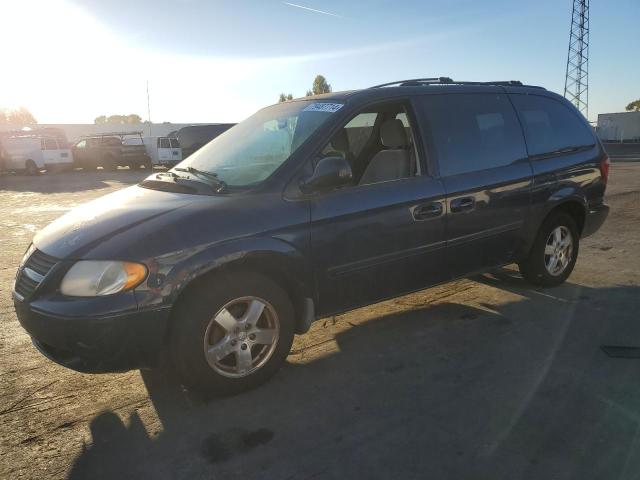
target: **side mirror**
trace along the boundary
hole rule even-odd
[[[338,156],[333,156],[320,159],[317,164],[312,175],[302,180],[300,184],[300,190],[304,193],[309,193],[348,185],[351,181],[353,176],[350,164],[344,157]]]

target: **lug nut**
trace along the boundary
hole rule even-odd
[[[246,350],[247,349],[247,345],[243,343],[241,346],[242,351],[243,350]]]
[[[252,334],[248,337],[252,340],[255,340],[256,336],[255,334]]]

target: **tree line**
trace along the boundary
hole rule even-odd
[[[332,91],[332,87],[327,81],[325,77],[321,75],[317,75],[314,80],[311,89],[306,91],[305,96],[310,96],[333,92]],[[285,94],[284,92],[279,95],[279,102],[284,102],[288,100],[292,100],[294,98],[292,93]]]
[[[21,127],[37,124],[38,123],[34,116],[24,107],[21,107],[17,109],[4,108],[0,108],[0,125],[13,125]]]
[[[139,115],[135,114],[131,114],[127,115],[109,115],[111,116],[101,115],[94,119],[94,124],[142,124],[142,119]]]

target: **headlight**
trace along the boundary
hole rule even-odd
[[[117,261],[77,261],[66,274],[61,283],[61,291],[64,295],[85,297],[109,295],[133,288],[140,284],[145,278],[148,271],[144,265],[136,263]]]

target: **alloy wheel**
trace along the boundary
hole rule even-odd
[[[210,367],[219,374],[226,377],[237,378],[248,376],[264,366],[275,351],[279,336],[280,323],[275,309],[266,301],[257,297],[250,296],[234,299],[223,306],[210,321],[205,332],[204,341],[204,355]]]
[[[545,265],[547,272],[553,276],[559,276],[565,271],[571,262],[573,251],[573,239],[570,231],[566,226],[562,225],[553,229],[547,240],[544,253]]]

